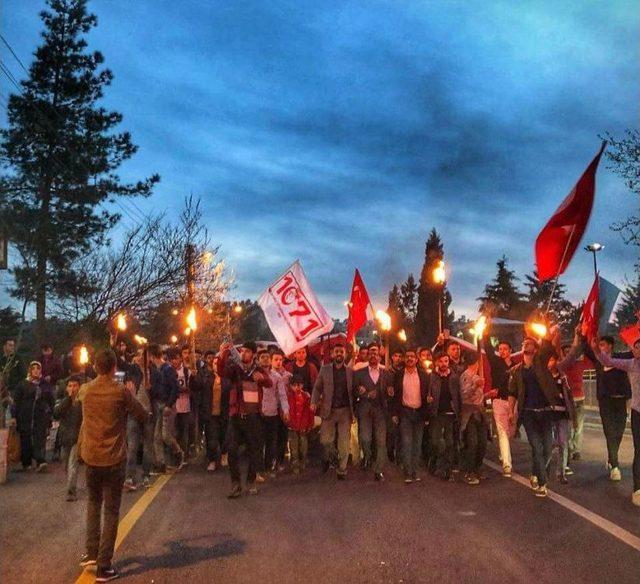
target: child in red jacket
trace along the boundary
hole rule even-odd
[[[288,427],[289,445],[291,456],[291,461],[294,474],[298,474],[305,469],[308,449],[308,439],[307,435],[314,425],[314,416],[310,408],[310,396],[308,392],[303,391],[304,380],[298,375],[294,375],[291,380],[288,391],[289,415]]]

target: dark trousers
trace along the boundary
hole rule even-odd
[[[547,464],[551,457],[553,441],[552,430],[552,412],[542,411],[524,410],[522,416],[523,423],[532,452],[532,475],[536,476],[540,486],[546,485],[548,479],[547,472]]]
[[[284,464],[288,441],[288,428],[280,418],[278,428],[278,434],[277,457],[277,462],[279,466]]]
[[[269,471],[273,469],[276,464],[278,445],[280,418],[277,414],[276,416],[264,416],[262,419],[264,454],[263,467],[265,471]]]
[[[204,434],[205,440],[206,454],[208,462],[214,462],[218,463],[220,461],[222,446],[220,426],[221,424],[220,416],[211,415],[207,417],[201,415],[199,418],[199,422],[201,430]]]
[[[243,442],[247,445],[248,461],[247,484],[255,483],[257,469],[259,468],[261,456],[260,446],[261,444],[261,422],[259,414],[249,414],[244,416],[232,416],[229,421],[228,434],[228,448],[229,466],[232,483],[237,484],[241,484],[239,451],[240,446]]]
[[[402,458],[402,446],[400,426],[393,423],[392,416],[387,414],[387,457],[389,461],[399,464]]]
[[[406,477],[411,477],[415,475],[419,464],[424,428],[424,419],[420,410],[404,407],[400,414],[399,431],[402,447],[402,461]]]
[[[30,467],[33,459],[35,459],[36,463],[40,464],[45,462],[46,442],[46,432],[31,431],[29,428],[19,432],[21,449],[21,462],[24,468]]]
[[[599,401],[599,409],[608,452],[608,462],[613,467],[619,467],[618,455],[619,449],[626,426],[627,419],[626,398],[604,398]]]
[[[122,490],[125,476],[126,460],[116,465],[105,467],[86,466],[86,483],[88,494],[87,517],[86,550],[89,558],[96,558],[99,569],[111,566],[118,526]],[[102,522],[102,514],[105,514]]]
[[[177,413],[175,419],[176,439],[183,452],[187,455],[190,441],[191,425],[192,415],[190,411],[186,413]]]
[[[429,430],[430,452],[430,465],[446,472],[451,472],[453,464],[455,443],[454,436],[454,427],[456,422],[455,415],[451,414],[438,414],[430,420]]]
[[[633,475],[633,488],[634,492],[640,489],[640,413],[634,409],[631,409],[631,426],[634,449],[634,456],[632,469]]]
[[[466,473],[477,473],[482,465],[486,452],[488,430],[484,415],[477,413],[471,416],[464,431],[464,450],[463,450],[465,469]]]
[[[368,400],[361,400],[357,406],[359,440],[363,453],[364,461],[368,463],[374,462],[374,472],[382,472],[386,461],[386,420],[385,413],[381,406]],[[373,454],[372,443],[375,438],[375,461],[373,461]]]

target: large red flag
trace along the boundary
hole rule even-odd
[[[570,193],[564,200],[539,234],[536,240],[535,251],[538,276],[540,282],[559,276],[566,270],[576,250],[585,231],[592,209],[595,190],[595,176],[599,161],[606,145],[606,140],[602,145],[600,150],[584,172]]]
[[[350,301],[348,305],[348,315],[347,342],[352,342],[360,328],[366,324],[367,320],[367,309],[371,303],[366,288],[357,268],[355,272]]]
[[[598,336],[599,322],[600,317],[599,312],[599,278],[597,274],[593,285],[584,305],[582,315],[582,322],[586,329],[585,334],[588,340],[590,341]]]

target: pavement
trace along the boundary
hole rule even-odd
[[[230,484],[227,472],[205,473],[203,464],[192,464],[146,493],[123,494],[120,543],[114,559],[124,581],[134,583],[350,582],[355,583],[471,582],[475,584],[507,582],[565,583],[570,582],[609,582],[619,584],[640,582],[640,509],[631,505],[630,470],[632,447],[630,437],[625,435],[621,451],[623,482],[610,483],[604,465],[604,439],[600,429],[586,428],[582,461],[573,463],[575,472],[567,486],[551,481],[552,498],[537,499],[527,487],[486,467],[487,478],[478,486],[444,482],[422,471],[422,482],[405,486],[397,468],[390,464],[384,484],[375,482],[371,474],[352,468],[346,482],[338,482],[333,474],[322,474],[316,463],[300,478],[285,473],[263,484],[258,495],[226,500]],[[79,501],[71,504],[64,501],[64,470],[55,463],[48,474],[11,473],[7,484],[0,487],[0,583],[92,582],[91,573],[83,573],[76,563],[83,550],[86,493],[81,488]],[[529,474],[529,451],[526,442],[514,442],[514,469],[525,478]],[[488,459],[496,463],[496,451],[490,444]]]

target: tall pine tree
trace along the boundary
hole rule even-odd
[[[400,292],[400,296],[402,308],[407,320],[414,322],[416,317],[418,298],[418,285],[415,280],[413,274],[409,274],[407,280],[401,285]]]
[[[9,97],[7,120],[9,126],[1,132],[0,155],[6,171],[2,179],[3,204],[0,208],[0,219],[8,228],[9,239],[21,257],[21,265],[14,270],[16,284],[12,294],[35,300],[38,336],[42,340],[46,315],[47,298],[61,281],[79,281],[71,266],[74,260],[104,242],[106,231],[118,221],[119,216],[106,210],[97,211],[98,205],[121,196],[148,196],[159,179],[157,175],[132,184],[123,183],[116,173],[119,166],[137,151],[128,132],[117,132],[116,128],[123,119],[120,113],[106,110],[100,103],[104,90],[112,81],[112,73],[101,66],[104,60],[101,53],[88,51],[85,36],[97,23],[96,17],[87,12],[86,0],[47,0],[48,10],[40,12],[44,27],[41,45],[36,49],[27,80],[21,81],[21,91]]]
[[[425,247],[425,258],[418,288],[418,297],[415,320],[415,342],[421,345],[430,345],[436,341],[438,334],[438,300],[442,299],[443,328],[449,328],[452,321],[452,314],[448,311],[451,303],[451,297],[445,285],[435,284],[433,277],[433,272],[439,261],[444,259],[444,251],[442,242],[435,228],[430,231]]]
[[[628,282],[623,291],[622,298],[615,313],[616,323],[618,327],[623,328],[638,321],[637,313],[640,309],[640,266],[636,271],[635,282]]]
[[[526,297],[526,301],[529,306],[529,312],[537,311],[546,311],[552,292],[553,296],[549,309],[549,315],[551,320],[559,324],[566,335],[571,332],[569,328],[574,319],[575,306],[565,298],[566,288],[564,284],[558,283],[554,291],[554,280],[539,281],[537,271],[525,276],[525,285],[528,289]]]
[[[507,265],[508,259],[504,256],[497,261],[497,274],[490,284],[486,284],[483,295],[478,298],[481,303],[479,308],[479,312],[492,314],[492,316],[517,319],[524,318],[527,312],[527,306],[525,302],[525,296],[518,288],[518,278],[514,271],[508,269]]]

